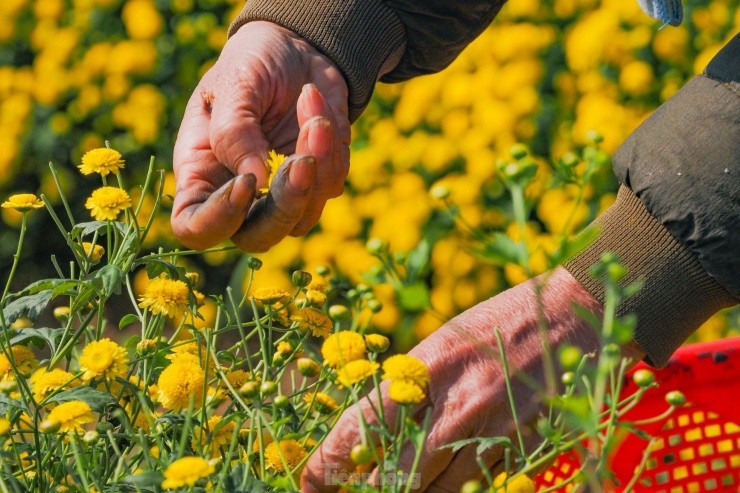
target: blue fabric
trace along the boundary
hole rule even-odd
[[[683,15],[681,0],[638,0],[638,2],[643,11],[653,18],[661,21],[666,24],[676,26],[681,23]]]

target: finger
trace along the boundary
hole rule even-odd
[[[376,392],[372,392],[369,396],[349,408],[344,412],[319,449],[310,458],[302,474],[302,492],[334,492],[341,488],[342,479],[348,479],[346,475],[356,470],[357,466],[351,459],[351,451],[353,447],[361,443],[367,443],[373,449],[380,445],[379,435],[375,432],[365,431],[365,442],[362,441],[363,427],[360,423],[360,415],[367,424],[378,424],[378,401]],[[384,423],[390,429],[394,429],[398,413],[398,405],[384,397],[383,409]],[[387,395],[388,381],[381,383],[381,394]],[[426,401],[421,405],[429,405]]]
[[[228,238],[238,230],[254,199],[256,192],[256,180],[253,174],[237,176],[211,194],[202,187],[199,191],[194,184],[178,192],[175,198],[172,226],[176,235],[186,246],[196,249],[203,249],[211,247]]]
[[[212,246],[229,237],[239,228],[253,200],[255,191],[254,179],[244,178],[233,180],[233,175],[219,163],[210,148],[209,135],[210,120],[207,106],[197,92],[191,98],[186,109],[175,146],[173,158],[173,164],[177,186],[172,213],[172,223],[173,231],[180,240],[189,247],[201,249]]]
[[[267,187],[268,172],[264,162],[270,148],[262,128],[262,119],[267,103],[261,100],[260,95],[271,93],[242,83],[233,83],[221,85],[218,95],[212,91],[202,96],[209,101],[211,109],[210,134],[209,132],[210,145],[218,161],[231,171],[234,175],[255,174],[258,188]]]
[[[302,126],[319,117],[315,124],[316,128],[311,134],[309,139],[297,142],[297,152],[304,152],[315,157],[317,161],[317,181],[313,196],[301,218],[289,234],[293,236],[302,236],[308,233],[318,222],[328,199],[341,195],[344,185],[344,180],[347,168],[337,163],[337,157],[342,155],[336,150],[344,145],[339,141],[333,122],[334,118],[323,97],[314,84],[306,84],[303,89],[297,105],[297,115]]]
[[[255,203],[244,222],[237,232],[232,236],[232,240],[240,249],[251,252],[264,252],[290,233],[302,215],[311,197],[311,186],[315,183],[316,167],[316,160],[310,156],[293,155],[283,164],[276,174],[267,196]]]

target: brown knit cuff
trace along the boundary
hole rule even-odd
[[[701,266],[694,253],[677,241],[648,211],[642,202],[627,187],[621,186],[616,202],[588,228],[599,228],[598,236],[587,248],[565,263],[564,267],[600,302],[604,302],[603,282],[590,276],[589,270],[607,250],[615,253],[629,272],[622,282],[624,286],[637,280],[645,283],[640,291],[620,304],[617,310],[618,315],[633,313],[638,317],[634,340],[646,353],[646,361],[653,366],[663,366],[674,352],[692,332],[717,311],[737,303],[730,293],[714,280]]]
[[[233,35],[245,23],[255,20],[269,21],[291,30],[304,38],[333,61],[343,73],[349,88],[349,105],[350,121],[354,121],[362,112],[368,103],[384,62],[405,43],[405,31],[403,25],[391,8],[380,0],[249,0],[230,27],[229,36]]]

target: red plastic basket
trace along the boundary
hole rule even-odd
[[[636,421],[660,415],[668,408],[663,396],[671,390],[680,390],[687,397],[687,405],[677,410],[666,419],[639,427],[655,439],[645,466],[631,491],[657,493],[740,492],[740,336],[706,343],[688,345],[679,349],[664,369],[654,370],[659,387],[646,393],[642,401],[625,415],[624,421]],[[633,434],[629,434],[617,445],[609,460],[616,479],[615,484],[603,487],[607,491],[626,492],[625,487],[634,476],[643,458],[648,442]],[[552,487],[571,477],[581,467],[578,453],[574,451],[560,456],[552,466],[534,479],[540,490]],[[630,379],[621,396],[628,396],[636,391],[636,385]],[[566,492],[573,488],[569,485],[555,491]],[[641,363],[632,372],[647,366]]]

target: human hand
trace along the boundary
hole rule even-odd
[[[421,490],[458,492],[466,480],[479,476],[474,444],[454,453],[443,445],[473,437],[516,436],[516,427],[511,412],[494,329],[500,329],[510,370],[517,411],[527,450],[542,440],[531,427],[542,409],[541,396],[516,375],[524,373],[545,385],[545,365],[538,323],[537,283],[545,280],[541,277],[524,283],[470,309],[449,322],[408,353],[428,364],[430,378],[427,396],[415,409],[414,416],[420,420],[427,412],[431,412],[431,424],[423,453],[417,469]],[[576,314],[572,306],[576,304],[597,315],[601,315],[602,307],[565,269],[557,268],[548,278],[543,291],[541,306],[548,326],[547,343],[553,350],[566,341],[577,346],[585,352],[596,351],[600,346],[599,336],[593,328]],[[320,448],[309,460],[302,476],[303,491],[337,491],[338,485],[326,484],[333,472],[352,471],[355,466],[350,459],[350,450],[361,441],[357,409],[353,407],[345,412]],[[482,460],[495,476],[503,470],[504,460],[503,448],[492,448],[483,453]],[[416,452],[408,444],[401,453],[400,469],[409,473]],[[366,398],[358,404],[367,422],[376,420]],[[396,415],[394,404],[384,396],[385,417]],[[639,361],[640,353],[625,354]]]
[[[173,163],[177,186],[171,220],[174,233],[187,247],[206,249],[230,237],[240,249],[253,252],[264,251],[288,235],[300,236],[306,233],[317,223],[327,199],[341,195],[349,163],[348,89],[342,74],[331,61],[293,32],[268,22],[254,21],[243,26],[227,42],[217,62],[205,75],[193,93],[186,109],[175,147]],[[264,162],[271,148],[285,154],[292,154],[275,177],[267,196],[259,197],[258,190],[267,186],[268,174]]]

